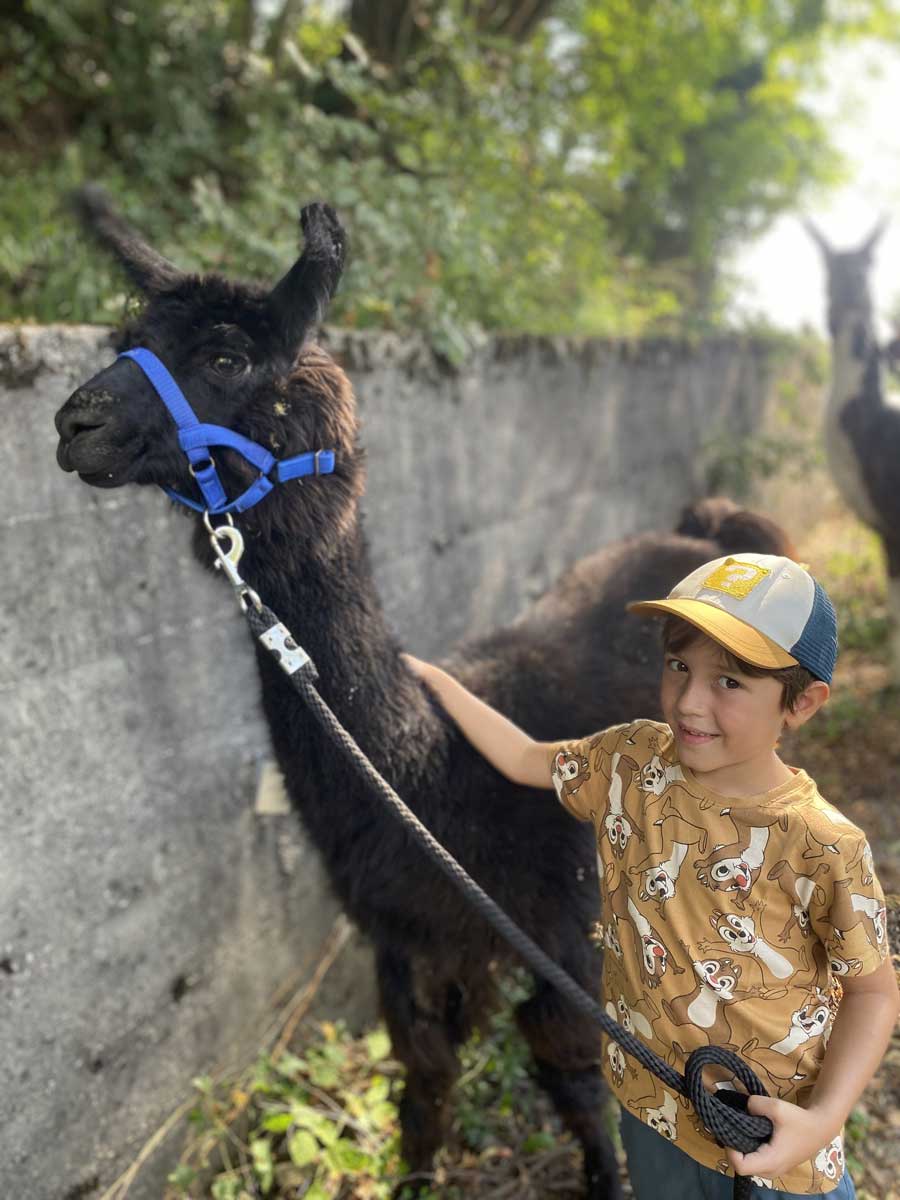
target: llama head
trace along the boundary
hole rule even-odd
[[[113,252],[143,295],[143,308],[120,335],[118,349],[142,346],[154,352],[169,369],[201,423],[225,426],[267,448],[279,459],[318,449],[335,450],[335,475],[290,482],[276,488],[261,506],[243,515],[245,525],[270,519],[284,492],[291,494],[290,512],[333,528],[362,489],[363,464],[356,444],[357,420],[350,382],[332,359],[310,342],[341,276],[345,252],[345,233],[333,210],[323,204],[308,205],[300,215],[305,247],[300,257],[274,288],[232,281],[218,275],[187,275],[149,246],[140,235],[114,211],[102,190],[88,187],[76,197],[80,215],[100,242]],[[177,439],[176,425],[140,368],[129,359],[118,359],[78,388],[56,415],[59,465],[93,486],[109,488],[132,482],[163,485],[202,502]],[[229,498],[235,498],[255,480],[258,471],[233,450],[215,449],[216,467]]]
[[[869,285],[869,274],[873,261],[875,249],[888,224],[887,218],[881,218],[860,246],[850,250],[840,251],[833,248],[818,228],[810,221],[805,222],[805,227],[822,254],[826,270],[826,283],[828,303],[827,312],[829,332],[834,339],[849,322],[853,322],[853,335],[857,340],[868,332],[872,322],[872,304]]]

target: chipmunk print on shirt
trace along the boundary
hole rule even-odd
[[[630,1006],[621,992],[615,1005],[611,1001],[607,1001],[605,1010],[612,1020],[616,1021],[629,1033],[640,1033],[647,1041],[652,1040],[653,1034],[651,1019],[659,1017],[659,1011],[649,998],[638,1002],[648,1008],[651,1014],[650,1019],[636,1007]]]
[[[757,1072],[767,1074],[773,1086],[780,1096],[787,1080],[795,1084],[805,1079],[821,1057],[820,1041],[830,1026],[834,1015],[827,995],[817,991],[804,1006],[791,1014],[790,1027],[783,1037],[769,1046],[760,1046],[754,1038],[741,1047],[740,1053]]]
[[[607,1058],[612,1076],[620,1085],[624,1080],[626,1069],[633,1079],[637,1078],[638,1072],[631,1059],[613,1039],[607,1039]]]
[[[685,819],[675,808],[671,798],[667,798],[662,809],[662,815],[653,822],[647,832],[647,856],[630,868],[630,872],[641,876],[640,900],[654,902],[660,916],[664,916],[664,904],[675,895],[677,881],[684,861],[691,846],[696,846],[700,853],[705,852],[708,840],[707,830]]]
[[[792,930],[796,927],[803,939],[810,937],[809,906],[814,897],[821,906],[824,902],[824,888],[815,882],[818,874],[826,874],[831,870],[828,865],[821,863],[810,873],[799,874],[790,865],[786,859],[780,859],[767,874],[767,880],[776,881],[791,902],[791,914],[780,933],[778,938],[782,943],[788,941]]]
[[[769,828],[777,822],[784,831],[787,827],[785,819],[781,814],[768,814],[757,808],[732,808],[723,808],[720,814],[729,816],[736,835],[734,842],[716,845],[708,856],[694,861],[698,881],[713,890],[733,893],[734,901],[741,910],[760,873],[769,839]]]
[[[659,1134],[671,1141],[677,1140],[678,1122],[678,1106],[675,1096],[663,1088],[663,1100],[661,1104],[650,1106],[639,1100],[633,1103],[629,1102],[629,1106],[636,1110],[641,1119]],[[656,1100],[655,1094],[643,1097],[643,1101]]]
[[[848,932],[861,925],[872,948],[880,948],[886,945],[886,906],[879,898],[852,891],[852,879],[846,878],[834,881],[834,896],[828,915],[838,940],[843,942]]]
[[[612,755],[611,764],[612,775],[609,785],[607,804],[602,820],[602,833],[609,843],[611,851],[618,859],[622,858],[630,839],[635,836],[642,842],[644,837],[634,815],[628,811],[624,797],[634,778],[638,764],[631,758],[617,752]]]
[[[553,773],[551,777],[558,797],[562,802],[567,797],[573,796],[591,776],[588,760],[586,756],[572,753],[567,750],[560,750],[555,756]]]
[[[756,920],[752,916],[721,912],[717,910],[710,913],[710,923],[728,951],[755,957],[766,969],[769,975],[778,980],[786,980],[795,974],[802,964],[792,960],[765,940],[761,929],[757,928]],[[699,944],[703,950],[715,950],[714,943],[703,939]]]
[[[729,957],[692,962],[697,981],[690,991],[671,1000],[662,1000],[662,1008],[674,1026],[692,1025],[705,1033],[709,1044],[738,1049],[732,1037],[732,1028],[726,1011],[729,1006],[760,994],[760,989],[757,985],[741,990],[738,986],[743,969]]]
[[[864,887],[868,887],[872,882],[874,875],[874,860],[869,842],[866,840],[852,860],[848,864],[848,870],[853,871],[858,868],[860,881]]]
[[[658,798],[662,796],[673,783],[683,781],[684,777],[681,765],[665,762],[659,755],[655,754],[652,759],[640,769],[640,789]]]
[[[825,1147],[818,1152],[813,1161],[815,1169],[836,1184],[842,1177],[845,1167],[845,1160],[842,1135],[838,1135]],[[815,1175],[812,1182],[815,1183]]]
[[[807,1103],[817,1080],[840,995],[840,977],[861,977],[877,968],[888,954],[884,901],[863,833],[822,799],[809,775],[793,769],[783,785],[749,799],[731,799],[703,787],[702,780],[678,761],[670,729],[662,723],[638,721],[548,749],[549,781],[570,813],[593,826],[602,909],[602,1002],[605,1013],[658,1052],[679,1072],[693,1050],[707,1045],[729,1047],[746,1059],[771,1093],[790,1103]],[[688,1103],[670,1093],[639,1063],[608,1038],[598,1053],[607,1082],[621,1104],[700,1163],[716,1170],[722,1154]],[[833,1190],[840,1160],[836,1150],[799,1165],[771,1182],[776,1190],[808,1194]],[[720,1091],[738,1086],[731,1069],[704,1067],[705,1086]]]
[[[623,926],[631,931],[634,959],[637,963],[645,986],[653,989],[657,988],[668,970],[680,975],[685,972],[672,957],[669,948],[647,918],[634,903],[629,894],[631,882],[623,875],[618,886],[609,896],[611,914],[616,922],[620,943]]]

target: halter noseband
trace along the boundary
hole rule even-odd
[[[153,352],[141,347],[122,352],[118,357],[131,359],[143,372],[165,405],[177,426],[179,445],[189,459],[191,473],[198,485],[206,503],[202,505],[164,485],[163,490],[173,499],[199,512],[223,514],[233,511],[243,512],[252,507],[271,491],[276,484],[306,476],[333,473],[335,454],[330,450],[316,450],[279,461],[261,445],[225,427],[200,422],[170,372]],[[258,479],[235,500],[229,503],[210,452],[212,446],[224,446],[235,450],[260,472]]]

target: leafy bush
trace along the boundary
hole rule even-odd
[[[263,18],[251,0],[167,0],[140,7],[94,0],[26,0],[8,20],[0,121],[10,183],[0,198],[0,316],[49,321],[107,321],[121,309],[123,284],[62,210],[66,191],[86,179],[103,181],[157,248],[191,270],[219,269],[275,280],[296,252],[298,203],[319,196],[336,204],[351,230],[353,254],[333,316],[346,324],[421,328],[451,362],[464,357],[478,327],[632,335],[687,326],[701,329],[717,314],[717,259],[730,241],[762,228],[810,185],[836,178],[836,163],[821,120],[802,104],[802,85],[815,77],[828,39],[883,27],[893,0],[863,0],[850,16],[827,16],[824,5],[695,0],[679,5],[634,5],[628,0],[544,0],[528,23],[496,17],[497,5],[448,0],[391,0],[379,28],[366,5],[347,5],[342,16],[288,0]],[[354,38],[370,35],[379,61]]]
[[[297,1052],[262,1058],[243,1078],[214,1083],[208,1078],[196,1080],[197,1102],[189,1117],[190,1132],[180,1165],[170,1177],[166,1200],[212,1196],[214,1200],[245,1200],[258,1194],[273,1198],[303,1195],[306,1200],[387,1200],[404,1169],[400,1156],[397,1101],[402,1082],[401,1067],[391,1058],[389,1037],[380,1027],[359,1038],[351,1037],[342,1025],[325,1022]],[[512,1185],[525,1172],[539,1192],[543,1183],[577,1195],[582,1181],[578,1153],[530,1076],[530,1053],[517,1030],[510,1006],[525,996],[525,977],[519,972],[502,983],[506,1003],[484,1034],[473,1037],[461,1054],[462,1073],[454,1098],[450,1154],[440,1158],[434,1175],[435,1197],[454,1200]]]

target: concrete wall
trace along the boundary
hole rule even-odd
[[[258,708],[251,648],[228,588],[196,568],[188,549],[189,524],[157,490],[93,491],[56,469],[53,414],[69,392],[111,358],[109,336],[103,329],[2,327],[0,333],[3,580],[0,617],[3,783],[0,823],[0,1195],[50,1200],[98,1195],[189,1091],[191,1077],[254,1051],[270,1011],[270,994],[294,970],[310,972],[337,911],[315,860],[289,817],[257,812],[257,781],[269,748]],[[698,445],[729,430],[739,435],[756,427],[769,389],[765,351],[739,342],[639,347],[526,339],[492,340],[459,376],[446,375],[419,342],[330,331],[329,344],[356,382],[369,454],[367,525],[387,615],[413,651],[434,656],[456,638],[508,620],[580,554],[635,530],[670,527],[681,505],[704,490]],[[372,1015],[372,995],[366,950],[357,943],[342,954],[320,998],[320,1009],[361,1022]],[[142,1172],[129,1197],[158,1197],[170,1155],[162,1153]]]

